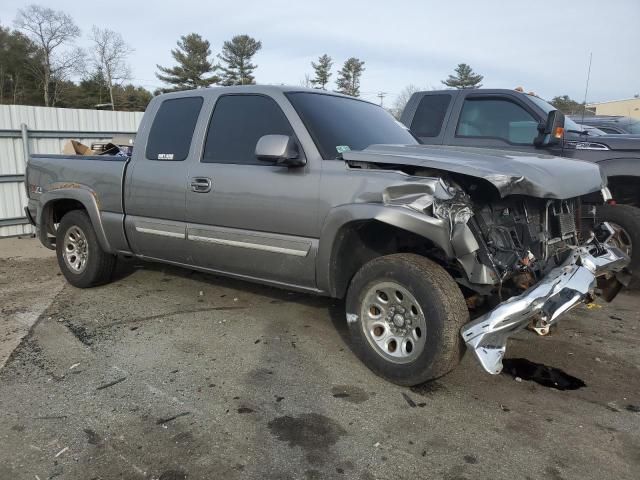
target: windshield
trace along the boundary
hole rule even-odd
[[[537,105],[547,114],[553,110],[557,110],[557,108],[540,98],[533,95],[529,95],[529,98]],[[585,132],[589,134],[584,127],[578,124],[570,118],[565,117],[565,129],[576,132]]]
[[[386,111],[378,106],[361,100],[320,93],[298,92],[292,92],[286,94],[311,135],[323,158],[328,159],[335,159],[339,154],[351,150],[362,150],[373,144],[418,144],[417,140]]]

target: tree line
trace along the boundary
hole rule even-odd
[[[84,50],[75,44],[81,36],[81,31],[71,16],[66,13],[37,5],[31,5],[19,10],[14,23],[14,29],[0,25],[0,103],[83,108],[106,108],[135,111],[144,109],[153,95],[145,89],[127,82],[130,77],[130,69],[125,59],[134,51],[123,39],[119,33],[94,26],[89,33],[90,48]],[[82,79],[76,83],[71,79],[78,76]]]
[[[237,35],[224,42],[218,55],[212,55],[211,43],[196,32],[181,36],[171,54],[175,64],[171,66],[157,65],[156,77],[165,85],[153,92],[131,83],[132,77],[128,59],[134,50],[124,40],[121,34],[112,30],[93,26],[88,35],[89,47],[84,49],[76,46],[82,32],[71,16],[64,12],[33,4],[19,10],[14,22],[14,29],[0,25],[0,103],[82,108],[102,108],[137,111],[144,110],[154,94],[219,85],[247,85],[256,83],[254,57],[262,47],[262,42],[246,34]],[[357,57],[349,57],[337,72],[334,91],[356,97],[360,97],[360,82],[365,69],[365,62]],[[325,53],[311,63],[312,75],[306,74],[302,86],[326,90],[331,89],[334,63],[333,58]],[[480,88],[484,77],[476,72],[467,64],[461,63],[454,69],[454,73],[441,82],[447,88]],[[565,95],[556,97],[550,102],[565,113],[582,111],[583,105]],[[420,89],[410,84],[397,97],[389,111],[398,117],[410,95]]]

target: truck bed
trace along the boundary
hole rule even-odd
[[[45,193],[60,189],[75,188],[79,187],[90,191],[100,206],[101,211],[123,214],[123,181],[129,158],[124,156],[96,155],[85,156],[51,155],[38,154],[30,157],[27,173],[27,188],[33,189],[40,187]]]

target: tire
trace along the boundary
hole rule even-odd
[[[461,291],[449,274],[441,267],[425,257],[414,254],[394,254],[377,258],[365,264],[354,276],[349,286],[346,299],[347,322],[356,355],[376,374],[393,383],[403,386],[412,386],[443,376],[457,366],[466,350],[459,332],[461,327],[469,321],[469,312]]]
[[[616,231],[616,234],[612,240],[613,244],[621,248],[626,253],[630,253],[631,261],[628,268],[635,280],[640,279],[640,209],[629,205],[601,205],[596,207],[596,216],[599,222],[605,221],[610,223]]]
[[[79,288],[88,288],[109,282],[116,264],[116,257],[102,250],[91,222],[86,212],[82,210],[73,210],[64,215],[59,224],[56,233],[56,249],[58,264],[67,281],[72,285]]]

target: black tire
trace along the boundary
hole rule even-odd
[[[631,260],[628,269],[636,280],[640,278],[640,209],[629,205],[601,205],[596,207],[596,216],[598,221],[603,221],[610,222],[614,227],[618,226],[623,229],[616,234],[619,238],[614,238],[613,244],[620,247],[621,244],[630,243],[631,249]]]
[[[457,366],[463,356],[465,348],[459,332],[461,327],[469,321],[469,312],[461,291],[450,275],[439,265],[422,256],[414,254],[394,254],[377,258],[364,265],[353,278],[348,289],[346,300],[347,321],[353,343],[354,352],[373,372],[391,382],[403,386],[413,386],[443,376]],[[365,332],[365,323],[362,318],[365,297],[378,285],[384,285],[386,281],[400,285],[414,297],[422,311],[426,327],[423,350],[419,353],[416,349],[417,357],[407,363],[395,363],[387,359],[376,348]],[[395,327],[389,322],[390,327]]]
[[[107,253],[101,248],[90,219],[84,210],[73,210],[64,215],[59,224],[56,233],[56,249],[58,264],[67,281],[72,285],[79,288],[88,288],[106,283],[110,280],[116,264],[116,256]],[[68,232],[79,231],[84,237],[81,242],[86,244],[86,260],[81,268],[75,269],[65,258],[65,238]]]

